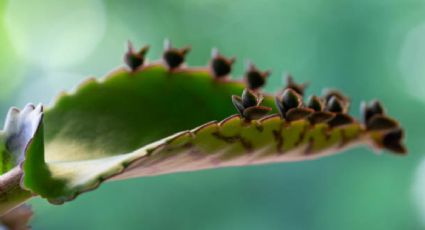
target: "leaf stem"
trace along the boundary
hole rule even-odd
[[[33,196],[32,195],[31,192],[23,189],[20,184],[23,173],[20,167],[21,166],[17,166],[12,169],[4,174],[0,176],[0,215],[4,215],[9,211],[23,203]]]

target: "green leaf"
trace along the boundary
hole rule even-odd
[[[240,95],[245,87],[241,82],[213,78],[207,69],[179,69],[171,71],[161,65],[153,64],[133,72],[122,69],[117,70],[101,81],[89,80],[80,85],[74,93],[61,95],[53,106],[45,111],[44,126],[40,127],[28,148],[23,166],[24,173],[23,182],[25,188],[57,204],[73,199],[81,193],[94,189],[105,180],[120,179],[210,168],[303,160],[311,159],[339,152],[349,147],[361,144],[371,144],[378,148],[384,148],[389,139],[391,143],[400,141],[401,136],[393,135],[389,138],[384,138],[390,130],[376,130],[370,131],[363,125],[357,122],[332,127],[324,122],[312,125],[307,118],[289,122],[277,115],[277,109],[272,110],[273,115],[257,120],[249,121],[241,118],[232,104],[231,95]],[[274,98],[265,94],[263,106],[274,107]],[[213,121],[225,119],[220,122]]]

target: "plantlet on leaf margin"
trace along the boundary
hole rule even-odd
[[[219,50],[215,48],[213,49],[212,50],[212,58],[210,64],[211,71],[214,77],[218,79],[220,79],[226,77],[231,72],[233,63],[237,60],[233,57],[231,58],[227,58],[221,55],[218,51]]]
[[[263,117],[273,109],[264,106],[260,106],[261,102],[263,101],[263,97],[260,95],[256,95],[260,93],[257,93],[252,91],[248,89],[244,89],[244,90],[241,97],[234,95],[232,97],[232,101],[234,105],[242,117],[249,121],[259,119]]]
[[[374,100],[369,103],[363,102],[362,101],[361,108],[363,115],[363,117],[362,118],[364,123],[368,123],[373,116],[378,115],[384,115],[385,112],[383,107],[379,101],[378,100]]]
[[[131,42],[129,40],[128,43],[128,50],[126,54],[124,56],[124,61],[132,71],[135,71],[136,70],[144,64],[145,60],[145,56],[149,48],[149,46],[145,46],[142,48],[137,52],[135,51]]]
[[[168,66],[169,70],[173,70],[179,67],[185,60],[185,55],[189,52],[191,48],[189,46],[178,49],[173,47],[168,39],[167,38],[164,42],[164,48],[163,59],[166,65]]]
[[[286,88],[290,88],[294,90],[297,93],[302,96],[304,95],[305,88],[306,88],[308,84],[307,83],[297,84],[293,79],[292,75],[290,74],[289,73],[286,77]]]
[[[353,118],[347,114],[349,106],[349,102],[348,98],[347,98],[340,93],[336,91],[332,91],[326,94],[325,93],[324,99],[326,100],[325,111],[330,112],[335,114],[335,116],[328,122],[331,127],[334,127],[349,124],[354,122]]]
[[[325,110],[332,112],[343,113],[347,113],[349,109],[350,102],[349,98],[342,94],[340,91],[336,90],[325,90],[323,98],[325,102]]]
[[[307,102],[307,107],[311,109],[312,109],[317,112],[322,111],[324,107],[323,104],[322,100],[318,97],[314,95],[313,95],[311,96],[310,96]]]
[[[395,120],[385,115],[385,111],[380,102],[376,100],[373,100],[368,104],[364,102],[362,103],[361,108],[363,115],[363,121],[365,122],[366,126],[369,130],[377,130],[384,129],[393,128],[398,126],[398,122]]]
[[[385,110],[381,103],[377,100],[374,100],[368,103],[362,101],[361,109],[363,121],[367,129],[373,131],[383,131],[385,132],[383,140],[381,144],[386,148],[392,151],[399,153],[405,153],[408,151],[405,147],[401,142],[404,136],[404,133],[397,121],[389,117],[385,114]]]
[[[248,62],[247,65],[247,69],[245,75],[245,80],[247,84],[247,87],[252,90],[257,90],[265,85],[267,77],[270,75],[270,71],[268,70],[263,72],[259,71],[256,67],[252,62]]]
[[[325,107],[324,103],[324,99],[313,95],[314,96],[310,96],[307,102],[307,107],[313,110],[314,112],[308,117],[309,121],[313,124],[326,122],[330,120],[335,116],[333,113],[324,111]]]

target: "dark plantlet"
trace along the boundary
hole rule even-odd
[[[250,107],[245,109],[243,113],[243,117],[248,120],[256,120],[261,118],[268,114],[272,109],[270,107],[260,106],[253,106],[255,107]]]
[[[407,153],[407,151],[405,147],[401,143],[401,141],[403,137],[403,130],[401,129],[395,129],[391,131],[390,131],[384,136],[382,144],[384,148],[386,148],[398,154],[399,154],[403,155]]]
[[[218,50],[213,48],[212,53],[212,59],[210,63],[211,72],[215,78],[222,78],[228,76],[232,69],[232,65],[235,61],[235,58],[227,58],[219,54]]]
[[[307,85],[306,83],[300,84],[296,83],[293,79],[292,75],[288,74],[286,77],[286,88],[288,88],[292,89],[296,92],[302,96],[304,95],[305,87],[306,89]]]
[[[245,106],[244,108],[243,103],[241,97],[236,95],[232,95],[232,102],[235,107],[240,114],[243,115],[243,111],[245,110]]]
[[[253,120],[261,118],[271,111],[272,109],[268,107],[262,106],[259,105],[261,104],[263,97],[260,95],[258,95],[254,92],[248,89],[245,89],[242,94],[242,97],[241,97],[234,95],[232,97],[232,101],[234,105],[242,117],[246,119],[247,120]]]
[[[293,121],[307,118],[308,117],[315,112],[314,111],[314,110],[307,108],[295,108],[288,110],[286,114],[286,120],[289,121]]]
[[[145,56],[149,48],[149,46],[145,46],[142,48],[137,52],[135,52],[133,46],[131,42],[129,40],[128,45],[128,50],[124,56],[124,61],[131,70],[134,71],[138,69],[139,67],[143,65],[145,60]]]
[[[344,108],[343,101],[342,101],[338,98],[336,96],[332,96],[327,102],[326,107],[326,111],[331,112],[338,113],[342,113],[344,112]]]
[[[242,102],[244,107],[246,108],[258,105],[260,101],[260,99],[251,91],[247,89],[245,89],[242,94]]]
[[[302,96],[300,95],[294,90],[290,88],[286,88],[281,95],[276,97],[275,100],[276,105],[282,118],[286,118],[287,112],[291,109],[298,108],[302,106]]]
[[[323,103],[319,97],[315,96],[310,96],[307,102],[307,107],[311,109],[312,109],[317,112],[322,111],[323,111],[324,108]]]
[[[300,107],[302,104],[302,96],[295,92],[295,90],[290,89],[286,89],[283,93],[281,97],[281,101],[284,105],[288,109]]]
[[[245,78],[247,83],[248,88],[252,90],[256,90],[260,88],[265,85],[266,81],[266,78],[269,76],[270,72],[271,71],[267,71],[261,72],[251,63],[248,63],[248,65],[247,70],[245,74]]]
[[[329,102],[329,101],[332,97],[336,97],[338,99],[342,102],[345,103],[349,103],[349,99],[339,91],[337,90],[331,90],[327,89],[329,90],[325,90],[324,95],[325,102]]]
[[[395,120],[384,115],[379,114],[375,114],[366,124],[367,129],[370,130],[386,130],[395,128],[399,126],[398,122]]]
[[[172,46],[169,40],[165,40],[164,45],[164,50],[163,59],[165,63],[170,70],[173,70],[179,67],[185,60],[185,55],[190,51],[190,47],[186,47],[179,49],[172,47]]]
[[[363,120],[364,123],[368,123],[369,120],[376,115],[381,115],[385,114],[385,111],[383,107],[379,101],[378,100],[374,100],[369,103],[363,102],[361,105],[361,109]]]
[[[329,112],[313,112],[308,118],[311,124],[324,123],[329,121],[336,116],[334,115],[336,114]]]
[[[346,114],[340,113],[336,113],[334,117],[327,122],[330,127],[335,127],[350,124],[354,122],[354,119],[350,116]]]

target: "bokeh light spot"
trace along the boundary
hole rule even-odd
[[[415,202],[414,202],[417,206],[419,210],[420,219],[425,226],[425,159],[423,159],[417,168],[415,180],[413,186],[413,190]]]
[[[98,0],[80,0],[66,1],[44,0],[10,0],[6,9],[5,18],[6,28],[11,41],[19,56],[32,64],[48,68],[63,68],[71,66],[84,60],[93,50],[103,37],[106,25],[106,21],[105,8],[102,1]]]
[[[399,66],[403,80],[408,88],[408,92],[414,97],[425,103],[425,36],[425,22],[414,28],[408,33],[402,46],[400,58],[399,62]]]

